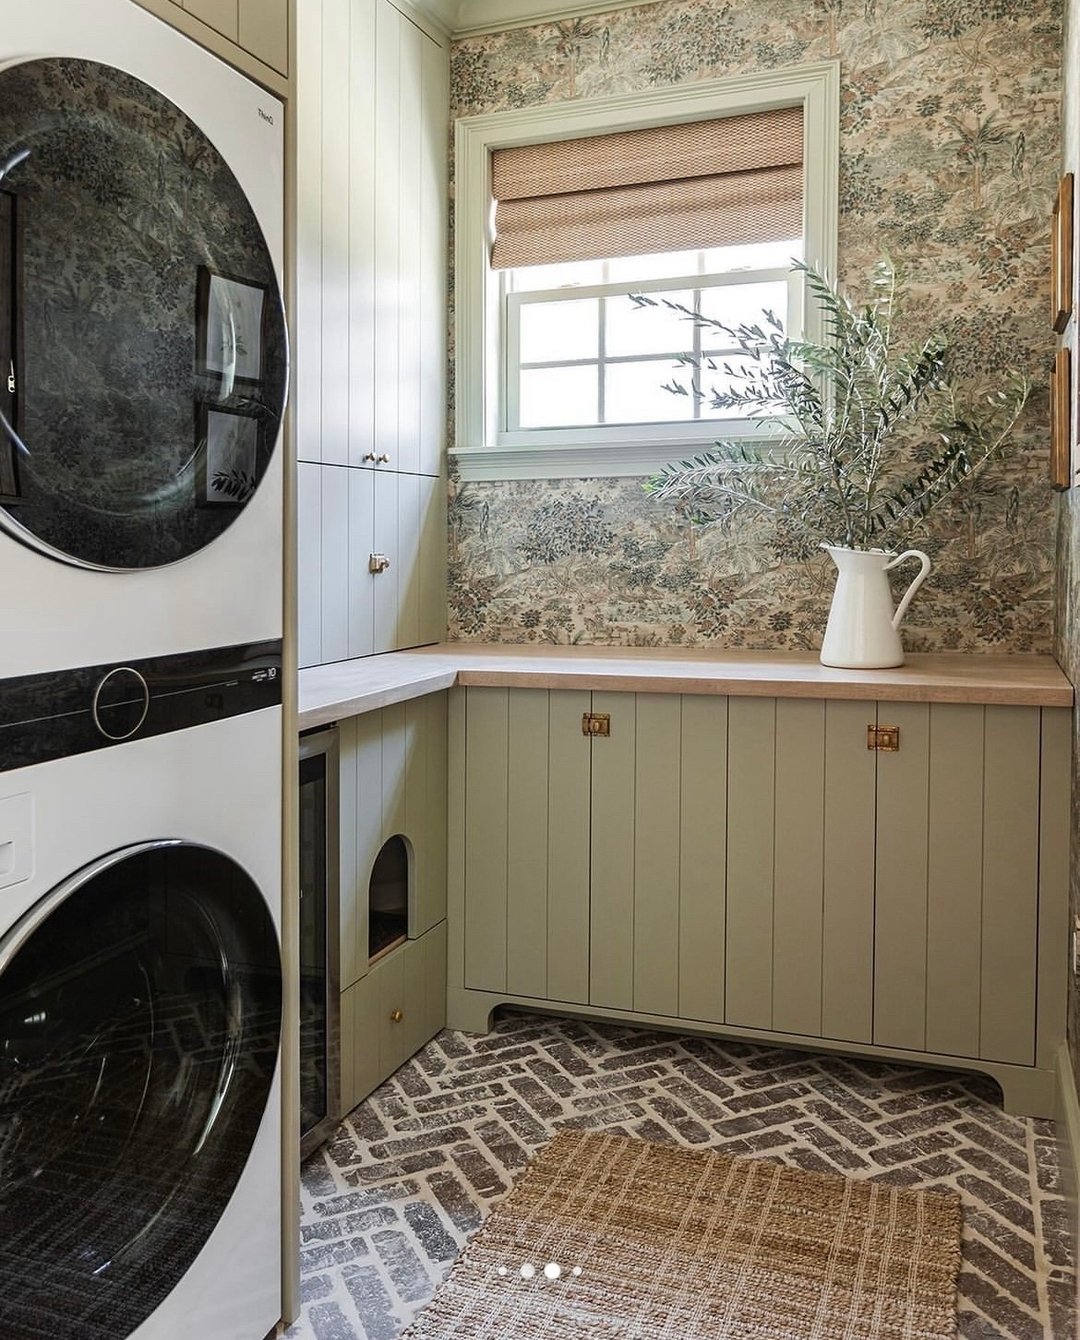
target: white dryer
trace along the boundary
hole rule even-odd
[[[280,647],[272,643],[10,680],[0,685],[0,1334],[8,1340],[262,1340],[280,1318],[280,705]]]
[[[288,348],[281,298],[283,242],[283,107],[274,97],[129,0],[0,0],[0,677],[282,636],[282,498],[279,438],[288,377]]]

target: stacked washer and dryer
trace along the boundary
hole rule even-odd
[[[283,106],[129,0],[0,0],[0,1335],[6,1340],[260,1340],[280,1319],[281,748],[282,508],[280,433],[289,359],[280,296],[283,242]]]

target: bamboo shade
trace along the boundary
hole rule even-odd
[[[492,153],[492,185],[497,204],[492,266],[499,268],[787,239],[801,236],[803,225],[803,112],[800,106],[707,121],[659,126],[593,137],[499,149]]]

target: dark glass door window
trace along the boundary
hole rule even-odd
[[[0,396],[0,528],[51,556],[86,566],[117,569],[150,568],[178,561],[209,544],[235,520],[257,489],[278,440],[287,380],[287,335],[273,263],[256,217],[237,180],[208,137],[174,104],[140,80],[105,65],[77,59],[45,59],[0,70],[0,176],[17,218],[18,249],[11,254],[4,286],[4,207],[0,207],[0,326],[19,335],[3,369],[3,386],[14,376],[13,397]]]
[[[129,850],[57,892],[55,909],[22,939],[18,926],[0,945],[0,1311],[3,1340],[124,1340],[150,1315],[182,1279],[217,1224],[237,1185],[259,1128],[272,1084],[280,1039],[282,977],[275,930],[260,891],[237,864],[214,850],[175,843]]]

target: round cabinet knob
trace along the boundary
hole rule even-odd
[[[404,1013],[401,1009],[396,1009],[390,1013],[390,1019],[392,1023],[401,1023],[404,1018]]]
[[[377,463],[389,463],[390,459],[389,454],[385,453],[380,453],[376,458]]]
[[[391,567],[390,560],[386,555],[377,553],[372,553],[369,558],[369,571],[373,574],[377,575],[383,573]]]
[[[377,458],[375,452],[367,452],[362,457],[362,462],[376,462]]]
[[[134,736],[146,719],[150,702],[150,693],[146,680],[138,671],[130,667],[117,667],[104,676],[98,684],[94,694],[91,711],[95,726],[106,739],[119,742]]]

